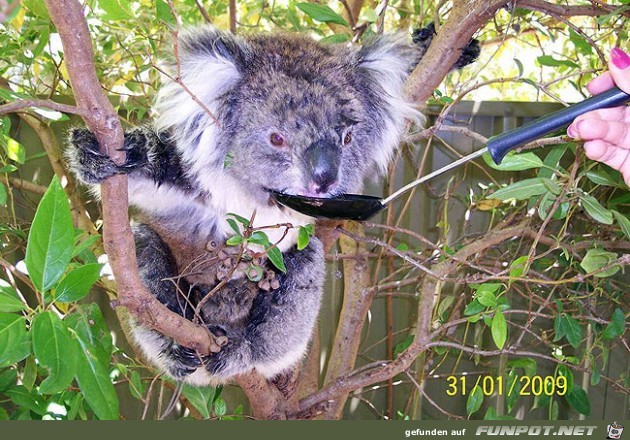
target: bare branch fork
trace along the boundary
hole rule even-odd
[[[195,349],[203,354],[220,351],[220,346],[206,329],[170,311],[163,305],[143,286],[138,272],[134,241],[128,218],[127,176],[115,175],[103,182],[101,189],[104,226],[104,247],[117,282],[119,296],[118,305],[126,307],[139,322],[171,337],[179,343]],[[103,152],[109,155],[113,161],[120,164],[126,158],[123,150],[124,132],[115,110],[102,91],[95,69],[94,56],[88,29],[81,5],[77,0],[45,0],[52,20],[61,38],[68,72],[79,110],[91,132],[95,135]]]

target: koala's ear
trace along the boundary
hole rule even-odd
[[[401,34],[394,34],[375,37],[363,45],[357,54],[358,67],[364,70],[370,79],[380,85],[386,93],[392,96],[400,97],[404,83],[421,56],[417,47],[408,41],[408,36]]]
[[[371,108],[376,110],[371,112],[375,126],[380,127],[380,139],[375,139],[374,150],[370,156],[381,171],[385,172],[392,155],[399,144],[402,133],[406,125],[407,120],[414,120],[421,123],[422,117],[412,104],[405,99],[404,92],[404,83],[417,63],[420,56],[416,47],[409,41],[407,36],[395,34],[379,36],[366,43],[356,54],[356,60],[360,75],[367,89],[371,91],[372,99],[379,101],[371,103]]]
[[[249,50],[248,44],[242,39],[228,32],[222,31],[209,26],[182,32],[178,40],[178,53],[182,74],[191,77],[198,75],[204,77],[204,81],[218,82],[208,74],[212,72],[219,73],[225,79],[237,80],[240,76],[240,72],[247,61]]]
[[[156,124],[158,130],[168,130],[192,139],[199,136],[214,121],[208,110],[215,114],[219,106],[219,99],[238,82],[249,57],[249,48],[247,42],[238,37],[211,27],[205,27],[181,32],[178,39],[174,56],[168,69],[168,75],[164,79],[164,83],[159,92],[155,107],[157,114]],[[176,79],[179,74],[181,85]]]

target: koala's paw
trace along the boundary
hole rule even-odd
[[[70,132],[69,143],[66,153],[67,160],[73,173],[84,183],[93,184],[101,183],[105,179],[115,174],[121,173],[117,165],[107,156],[100,152],[99,145],[94,135],[88,129],[74,129]]]
[[[436,34],[434,22],[430,24],[423,28],[417,28],[413,30],[412,35],[412,42],[418,46],[422,51],[422,53],[426,52],[433,38]]]
[[[144,167],[148,164],[152,152],[155,148],[155,146],[150,144],[150,138],[143,129],[137,128],[125,133],[125,137],[123,149],[126,153],[126,159],[124,164],[120,168],[126,172],[130,172],[137,169]]]
[[[451,69],[460,69],[473,62],[477,59],[481,51],[481,47],[479,41],[476,39],[471,39],[469,43],[463,48],[460,56]],[[436,33],[435,27],[434,23],[431,23],[424,28],[418,28],[413,30],[412,37],[413,43],[417,45],[422,52],[425,53],[432,41]]]
[[[472,39],[463,50],[459,58],[456,62],[453,67],[455,69],[459,69],[464,67],[469,64],[473,63],[479,56],[481,51],[481,47],[479,41],[476,39]]]

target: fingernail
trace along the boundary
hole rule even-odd
[[[567,128],[567,135],[572,138],[575,139],[579,138],[576,132],[576,123],[572,124]]]
[[[620,69],[624,70],[630,68],[630,55],[618,48],[613,48],[611,52],[611,60],[614,65]]]

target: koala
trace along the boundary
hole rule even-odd
[[[436,30],[430,28],[417,32],[413,43],[403,34],[376,36],[361,46],[321,44],[306,36],[279,33],[236,36],[211,27],[201,27],[180,33],[167,77],[156,98],[155,119],[151,125],[129,129],[125,134],[126,163],[118,166],[100,152],[96,138],[86,129],[72,129],[66,154],[71,169],[81,182],[95,186],[113,174],[127,174],[129,203],[134,210],[134,231],[139,269],[144,284],[168,309],[207,327],[215,335],[227,341],[216,354],[202,355],[153,330],[133,324],[132,336],[153,366],[173,379],[198,386],[222,384],[239,374],[254,370],[269,379],[295,366],[304,356],[318,316],[325,278],[324,255],[321,242],[312,236],[306,249],[296,249],[298,227],[314,223],[313,219],[275,203],[268,191],[321,197],[360,192],[364,178],[385,170],[408,121],[417,118],[418,113],[403,95],[403,83],[424,54]],[[235,214],[251,221],[249,227],[265,233],[282,255],[286,271],[272,265],[260,245],[249,243],[247,248],[226,245],[226,240],[235,234],[234,226],[245,228],[230,215]],[[472,39],[455,67],[463,67],[479,55],[479,43]],[[247,275],[252,268],[264,274],[260,281]]]

